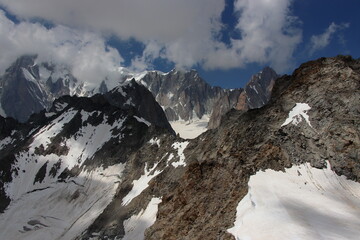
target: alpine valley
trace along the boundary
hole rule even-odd
[[[89,84],[83,79],[76,79],[68,68],[50,63],[38,63],[35,56],[23,56],[10,66],[0,80],[0,227],[0,239],[93,239],[139,240],[144,239],[215,239],[359,239],[360,232],[360,60],[347,56],[320,59],[302,64],[292,75],[279,76],[268,66],[253,76],[244,88],[230,90],[210,86],[194,71],[173,70],[167,73],[156,71],[133,73],[125,69],[119,69],[122,75],[116,82],[105,79],[98,85]]]

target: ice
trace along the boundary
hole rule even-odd
[[[311,109],[311,107],[306,103],[296,103],[296,106],[289,112],[289,116],[281,126],[282,127],[287,125],[290,123],[292,123],[293,125],[297,125],[302,121],[303,117],[307,123],[311,128],[312,126],[310,122],[309,117],[307,113],[307,111]]]
[[[158,164],[155,164],[151,169],[147,170],[147,164],[145,164],[144,173],[138,180],[134,180],[132,190],[124,197],[122,201],[122,205],[127,205],[136,197],[141,194],[142,191],[146,189],[149,185],[148,184],[152,179],[162,172],[162,170],[155,170]]]
[[[151,123],[147,121],[143,118],[136,116],[134,116],[137,121],[143,123],[144,123],[148,126],[152,125],[151,124]]]
[[[321,239],[359,239],[360,233],[360,183],[348,180],[343,176],[338,176],[330,169],[330,165],[325,169],[319,169],[311,167],[309,163],[298,165],[288,169],[284,172],[279,172],[271,170],[261,171],[250,177],[248,194],[239,202],[237,209],[236,220],[233,227],[227,230],[237,239],[312,239],[316,240]]]
[[[170,123],[175,132],[179,134],[181,138],[188,139],[194,139],[207,130],[207,128],[210,116],[209,115],[205,115],[200,119],[196,118],[189,121],[180,120],[178,121],[170,121]]]
[[[135,215],[124,221],[125,237],[121,240],[140,240],[144,239],[144,234],[146,229],[153,225],[156,220],[156,216],[158,211],[158,206],[161,202],[161,198],[152,198],[145,210],[140,210],[139,214]]]
[[[121,164],[117,164],[104,169],[100,167],[90,171],[82,171],[79,176],[72,178],[67,182],[55,182],[46,189],[25,194],[19,199],[10,204],[3,214],[0,215],[0,224],[1,228],[0,235],[0,239],[25,239],[29,240],[48,239],[73,239],[77,237],[92,224],[94,220],[98,217],[112,200],[116,192],[124,166]]]
[[[173,144],[172,145],[173,148],[178,151],[179,161],[175,162],[172,162],[172,166],[176,168],[180,166],[186,166],[185,157],[184,153],[183,153],[185,149],[189,143],[190,142],[184,141],[186,142],[176,142]]]

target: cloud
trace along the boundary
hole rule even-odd
[[[301,41],[302,33],[299,27],[297,18],[293,16],[290,10],[292,0],[235,0],[234,5],[238,20],[237,26],[233,30],[240,33],[240,39],[230,39],[230,45],[221,42],[218,37],[223,27],[221,20],[221,14],[225,7],[225,0],[144,0],[60,0],[0,0],[0,5],[4,6],[8,11],[25,20],[40,18],[58,24],[70,27],[90,29],[92,32],[97,31],[104,35],[114,34],[123,40],[133,38],[146,45],[143,54],[132,59],[132,68],[140,70],[151,67],[154,60],[158,58],[162,58],[174,63],[178,68],[189,68],[195,66],[201,66],[206,69],[226,69],[243,67],[250,63],[270,64],[279,71],[283,71],[290,67],[294,50]]]
[[[1,49],[0,62],[0,72],[3,73],[8,66],[20,56],[26,54],[38,54],[38,61],[52,62],[65,65],[71,68],[73,73],[77,78],[85,80],[91,84],[104,80],[106,78],[116,78],[120,75],[118,69],[120,64],[123,60],[116,49],[106,46],[105,40],[97,34],[87,31],[82,31],[76,30],[66,27],[60,25],[49,29],[37,23],[23,22],[16,24],[7,18],[4,12],[0,10],[0,44]]]
[[[319,35],[313,35],[310,40],[311,42],[310,50],[310,54],[314,54],[313,53],[326,47],[329,45],[332,37],[336,32],[340,31],[349,27],[350,25],[349,23],[335,24],[334,22],[329,25],[329,26],[325,31],[325,32]]]

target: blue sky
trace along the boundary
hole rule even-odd
[[[335,56],[339,54],[351,55],[355,58],[359,58],[360,28],[360,18],[357,12],[360,8],[360,2],[356,0],[249,0],[120,0],[0,0],[0,46],[2,50],[0,57],[0,72],[4,70],[18,55],[37,53],[41,59],[71,65],[76,76],[94,81],[101,81],[104,77],[117,78],[119,67],[126,67],[134,71],[153,70],[168,71],[175,67],[183,69],[197,69],[201,76],[212,85],[217,85],[228,88],[242,87],[252,75],[266,66],[272,66],[279,74],[290,73],[303,62],[325,56]]]

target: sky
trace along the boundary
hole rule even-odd
[[[18,57],[24,54],[37,54],[39,61],[49,61],[70,66],[76,77],[100,82],[105,78],[118,78],[119,68],[124,67],[136,72],[147,70],[158,70],[166,72],[174,68],[183,69],[196,69],[209,84],[229,88],[243,87],[252,75],[266,66],[271,66],[278,74],[289,74],[303,62],[323,57],[335,56],[339,54],[349,55],[359,59],[360,51],[360,18],[358,12],[360,8],[360,1],[355,0],[193,0],[16,0],[0,0],[0,74]]]

